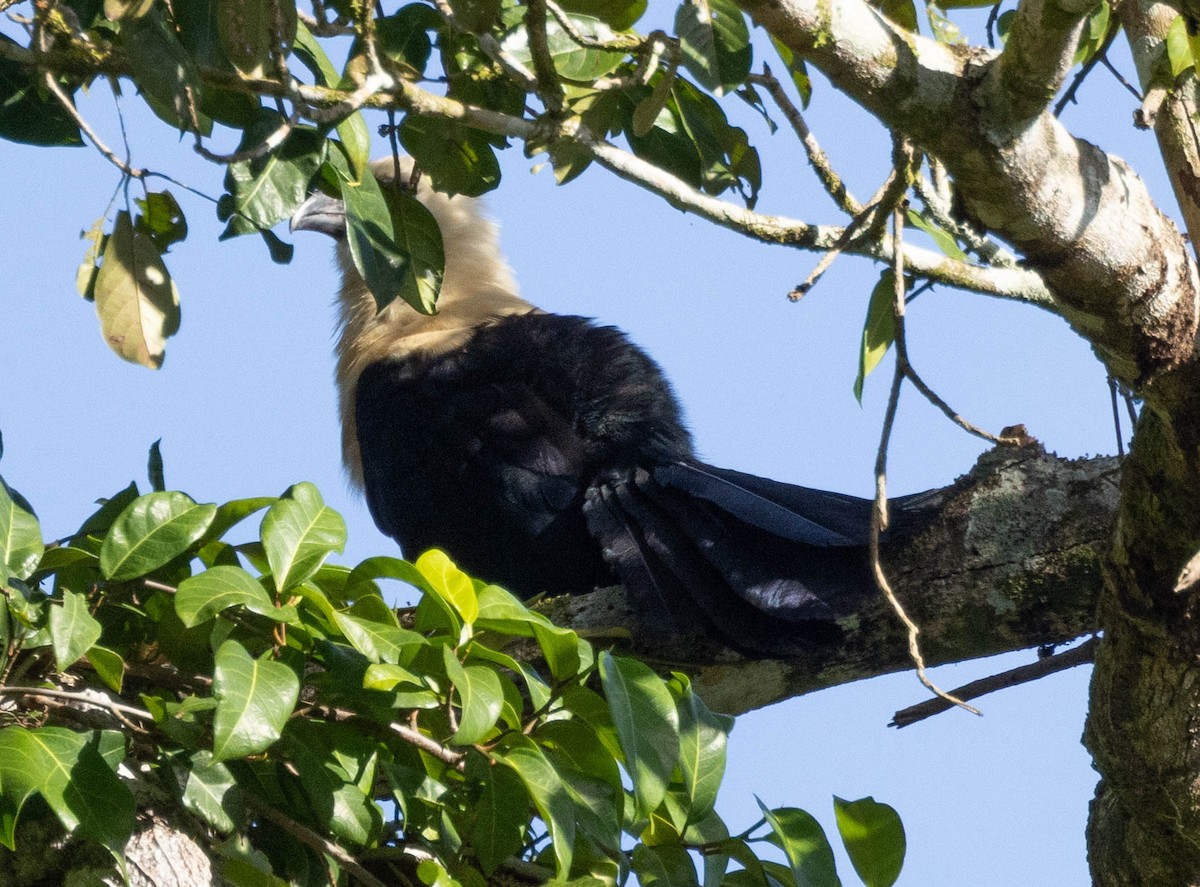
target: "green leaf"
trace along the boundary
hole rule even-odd
[[[542,751],[529,737],[518,735],[511,738],[504,751],[495,755],[498,761],[514,770],[521,779],[543,821],[549,829],[556,861],[558,878],[565,879],[569,876],[574,850],[576,826],[574,804],[566,790],[561,777]]]
[[[337,131],[353,174],[353,181],[360,181],[367,172],[370,158],[370,134],[362,114],[355,111],[338,123]],[[302,21],[297,23],[295,38],[295,54],[310,70],[319,85],[335,87],[340,86],[341,78],[321,46]],[[381,38],[384,23],[393,20],[394,16],[387,19],[377,19],[375,23],[377,41]],[[432,13],[432,9],[422,4],[413,4]]]
[[[840,887],[832,849],[819,823],[808,812],[795,808],[779,808],[771,811],[756,797],[760,808],[773,832],[772,841],[784,851],[796,880],[798,887]]]
[[[752,63],[752,51],[748,27],[741,11],[732,0],[689,0],[678,7],[674,26],[680,40],[681,62],[700,84],[718,95],[733,91],[748,78]]]
[[[416,78],[423,76],[432,50],[432,44],[428,32],[441,30],[445,23],[435,9],[423,3],[411,3],[402,7],[393,14],[375,20],[377,49],[386,57]],[[461,16],[484,18],[490,15],[487,6],[498,2],[491,0],[451,0],[451,7],[462,24],[465,20]],[[362,48],[357,40],[351,50],[350,56],[359,54]],[[490,24],[481,26],[486,30]],[[468,23],[467,28],[476,29]]]
[[[499,676],[489,668],[482,666],[463,666],[452,649],[443,646],[443,658],[447,674],[458,695],[460,707],[459,726],[448,742],[455,745],[472,745],[484,739],[493,729],[499,719],[503,703],[503,692]]]
[[[1188,69],[1193,67],[1195,60],[1193,56],[1185,19],[1182,15],[1178,15],[1172,22],[1167,33],[1165,44],[1171,72],[1173,78],[1177,78]]]
[[[153,111],[176,128],[208,135],[212,129],[212,121],[199,111],[201,96],[201,81],[193,58],[181,44],[176,33],[167,23],[157,8],[151,7],[145,15],[124,19],[119,30],[119,42],[124,50],[135,81]]]
[[[567,80],[589,82],[612,72],[624,62],[626,52],[580,46],[554,17],[547,17],[546,34],[549,54],[558,74]],[[576,31],[593,41],[614,42],[619,36],[600,19],[568,12],[567,17]],[[526,29],[522,23],[502,40],[501,48],[532,71],[533,63]]]
[[[389,621],[361,618],[350,612],[333,610],[331,616],[332,620],[352,646],[374,663],[396,664],[405,657],[406,649],[414,646],[422,646],[427,643],[424,637],[416,632],[400,627],[394,615],[389,609]]]
[[[515,770],[492,765],[483,755],[473,754],[468,758],[466,776],[482,785],[479,799],[474,808],[474,819],[468,836],[484,875],[488,877],[511,856],[515,855],[523,845],[526,822],[528,818],[529,796]]]
[[[84,257],[77,269],[76,286],[80,296],[89,301],[94,301],[95,295],[95,285],[98,272],[98,262],[107,242],[107,236],[102,233],[106,219],[104,215],[95,220],[90,228],[82,232],[80,236],[89,243]]]
[[[41,83],[42,74],[5,58],[0,58],[0,137],[11,141],[38,146],[81,146],[83,140],[76,123],[59,102]],[[6,35],[0,34],[0,43],[11,48],[19,45]],[[73,90],[63,89],[69,93]]]
[[[688,822],[697,822],[708,816],[712,811],[725,770],[727,736],[735,721],[730,716],[714,714],[694,691],[686,675],[674,673],[670,686],[676,699],[679,716],[680,748],[680,768],[690,805]]]
[[[221,833],[231,833],[242,818],[242,804],[240,790],[232,774],[225,764],[213,761],[211,753],[206,750],[197,750],[191,754],[190,760],[179,760],[176,765],[177,777],[182,786],[181,799],[184,807]]]
[[[891,887],[899,877],[906,851],[906,837],[900,817],[891,806],[877,802],[871,797],[849,802],[835,796],[834,804],[838,828],[850,859],[857,873],[867,887]]]
[[[228,566],[217,566],[181,581],[174,599],[175,609],[185,627],[192,628],[233,606],[241,606],[252,612],[279,621],[292,621],[298,616],[294,607],[277,607],[260,582],[240,567]]]
[[[772,35],[771,40],[773,46],[788,70],[794,84],[801,98],[802,108],[807,109],[812,95],[812,85],[804,59],[796,55],[790,47],[789,47]]]
[[[501,174],[499,162],[492,147],[483,133],[452,121],[409,114],[398,131],[401,142],[421,168],[422,172],[429,175],[436,190],[469,196],[481,196],[499,185]]]
[[[346,538],[346,526],[341,516],[325,504],[317,488],[312,483],[301,483],[293,486],[269,509],[262,522],[262,541],[273,576],[276,590],[281,593],[302,583],[314,575],[329,554],[343,551]]]
[[[914,32],[918,32],[918,19],[915,5],[913,0],[883,0],[879,5],[881,10],[891,21],[908,30]],[[985,0],[987,5],[994,5],[995,0]],[[955,3],[946,3],[945,6],[953,6]]]
[[[907,214],[908,221],[916,227],[928,234],[934,241],[938,248],[946,255],[960,261],[968,261],[968,257],[958,244],[953,235],[914,210],[910,209]]]
[[[34,791],[39,792],[68,832],[101,844],[119,858],[133,830],[135,806],[131,793],[114,771],[124,756],[124,737],[115,731],[80,733],[61,727],[24,728],[15,726],[0,730],[0,839],[12,849],[16,820],[25,801]]]
[[[297,15],[295,5],[288,3],[277,3],[273,0],[217,0],[218,33],[227,58],[240,73],[249,78],[261,78],[266,74],[273,47],[279,42],[285,53],[295,39],[297,28]],[[276,8],[280,19],[281,33],[276,33]]]
[[[601,679],[625,757],[627,769],[631,777],[638,809],[642,814],[649,814],[661,803],[679,756],[679,719],[674,701],[664,682],[644,664],[632,659],[612,656],[608,651],[602,651],[599,660]]]
[[[638,883],[644,887],[698,887],[695,864],[685,848],[681,845],[649,846],[640,844],[634,848],[632,859],[634,871],[638,874]]]
[[[893,271],[889,269],[882,272],[879,280],[871,292],[867,315],[864,325],[860,349],[858,373],[854,385],[855,398],[861,403],[866,378],[878,365],[893,343],[895,336],[895,279]]]
[[[271,228],[280,221],[291,217],[308,196],[309,183],[324,159],[326,144],[323,134],[312,128],[294,127],[276,150],[250,160],[229,164],[225,179],[226,192],[218,202],[218,218],[229,223],[220,236],[222,240]],[[246,129],[238,150],[245,150],[256,147],[280,131],[285,119],[274,111],[262,111],[259,120]]]
[[[44,551],[39,522],[24,498],[13,490],[0,477],[0,588],[12,577],[22,580],[28,579],[37,568]]]
[[[203,536],[216,514],[217,508],[211,504],[198,504],[185,494],[178,492],[156,492],[139,497],[122,511],[105,538],[100,551],[100,567],[105,578],[120,581],[146,575],[184,553]]]
[[[204,537],[205,543],[222,538],[233,527],[252,514],[270,506],[279,501],[277,497],[250,497],[230,501],[222,504],[217,508],[217,512]]]
[[[213,727],[213,761],[224,761],[262,752],[278,740],[298,698],[300,683],[294,671],[284,664],[271,660],[269,652],[256,660],[235,640],[226,640],[216,652],[213,679],[213,692],[217,702]]]
[[[164,469],[161,451],[161,439],[157,439],[151,446],[148,455],[147,473],[151,489],[157,492],[165,491]]]
[[[126,360],[156,369],[162,365],[166,339],[178,332],[180,321],[179,295],[155,243],[148,235],[134,227],[128,212],[123,210],[117,213],[112,233],[108,236],[94,283],[95,306],[105,340],[113,351]]]
[[[424,578],[430,590],[451,606],[466,624],[472,624],[477,618],[479,611],[478,598],[471,578],[456,566],[444,552],[436,549],[431,549],[420,556],[415,563],[416,568]]]
[[[383,189],[375,177],[367,174],[358,185],[350,181],[350,172],[343,159],[338,170],[347,224],[347,243],[353,262],[374,296],[380,311],[398,296],[423,313],[432,314],[444,269],[444,257],[440,230],[429,212],[412,198],[393,188]],[[340,156],[340,152],[331,152],[330,159]]]
[[[151,239],[160,252],[165,254],[172,245],[185,239],[188,232],[186,219],[181,208],[170,191],[148,192],[145,198],[135,198],[135,202],[142,211],[136,222],[137,227]]]
[[[567,11],[599,19],[607,24],[616,31],[623,31],[632,27],[644,14],[647,8],[647,0],[564,0],[559,5]]]
[[[93,645],[87,652],[87,659],[103,683],[119,695],[122,689],[125,667],[125,663],[120,654],[108,648],[97,645]]]
[[[61,672],[66,670],[83,656],[99,639],[102,633],[101,624],[89,613],[87,599],[82,595],[64,589],[62,606],[52,606],[49,613],[48,626],[57,669]]]

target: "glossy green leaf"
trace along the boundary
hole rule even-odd
[[[294,708],[299,694],[299,680],[290,667],[269,658],[269,653],[255,660],[237,641],[227,640],[217,649],[213,678],[213,692],[217,702],[213,727],[213,761],[224,761],[262,752],[277,740]]]
[[[102,633],[101,625],[89,612],[87,599],[83,595],[64,590],[62,606],[52,606],[49,611],[48,626],[57,669],[63,672],[81,658],[99,639]]]
[[[122,580],[143,576],[183,554],[202,537],[215,516],[217,509],[213,504],[198,504],[185,494],[177,492],[155,492],[140,497],[126,507],[113,524],[103,542],[100,553],[100,569],[108,580]]]
[[[225,179],[226,192],[218,202],[218,217],[228,224],[220,236],[222,240],[267,229],[292,216],[308,196],[309,183],[323,161],[326,145],[324,136],[315,129],[295,126],[275,150],[263,156],[229,165]],[[259,120],[246,130],[239,146],[239,151],[252,148],[280,133],[285,120],[276,112],[263,112]]]
[[[81,146],[83,139],[75,122],[55,97],[41,85],[42,74],[6,58],[0,58],[0,138],[16,142],[39,146]],[[18,45],[6,35],[0,35],[0,42],[10,48]]]
[[[153,239],[133,226],[128,212],[120,210],[117,214],[112,233],[108,236],[94,283],[95,304],[103,335],[110,348],[125,360],[156,369],[162,365],[166,339],[178,332],[180,321],[179,295]]]
[[[838,829],[854,868],[866,887],[891,887],[899,877],[906,851],[906,837],[900,817],[891,806],[877,802],[871,797],[849,802],[835,796],[834,803]]]
[[[352,646],[374,663],[396,664],[404,657],[406,648],[426,644],[425,638],[416,632],[400,627],[393,614],[387,621],[362,618],[353,613],[335,610],[332,614],[332,620]]]
[[[680,4],[676,12],[675,28],[680,41],[680,61],[699,83],[718,95],[732,91],[748,78],[752,63],[752,52],[748,27],[741,11],[732,0],[689,0]]]
[[[639,811],[648,814],[661,803],[679,756],[679,719],[674,701],[664,682],[647,666],[636,660],[613,656],[605,650],[599,657],[600,676],[625,757]]]
[[[634,848],[632,859],[633,869],[638,874],[638,883],[644,887],[698,887],[695,863],[682,845],[650,846],[640,844]]]
[[[102,682],[115,692],[119,694],[122,690],[125,667],[125,663],[120,654],[113,650],[94,644],[86,653],[87,659]]]
[[[296,619],[295,607],[277,607],[260,582],[240,567],[216,566],[180,582],[174,601],[176,611],[185,626],[191,628],[211,618],[230,607],[241,606],[252,612],[280,621]]]
[[[553,17],[548,17],[546,23],[546,36],[550,57],[558,74],[569,80],[587,82],[611,73],[625,60],[626,52],[581,46]],[[589,16],[569,13],[568,18],[576,32],[594,41],[613,42],[618,35],[604,22]],[[523,24],[510,32],[502,42],[502,48],[529,69],[533,70],[533,62],[528,40],[528,33]]]
[[[225,764],[213,761],[211,753],[206,750],[196,750],[189,759],[178,764],[176,771],[182,787],[181,798],[183,806],[219,832],[226,833],[232,832],[242,817],[242,804],[240,788],[232,774]]]
[[[242,499],[232,500],[218,506],[217,512],[204,537],[205,542],[222,538],[233,527],[249,516],[278,502],[278,497],[251,497]]]
[[[892,345],[895,337],[895,274],[889,269],[882,272],[870,296],[867,315],[864,325],[859,357],[859,369],[854,385],[855,398],[861,403],[866,378],[876,368]]]
[[[420,555],[415,564],[417,569],[425,579],[432,591],[450,605],[466,624],[471,624],[476,620],[479,610],[478,598],[471,578],[456,566],[443,551],[432,549]]]
[[[332,552],[342,552],[346,539],[346,528],[343,518],[325,504],[317,488],[309,482],[295,485],[269,509],[262,522],[262,540],[277,591],[281,593],[309,579]]]
[[[515,770],[507,767],[494,766],[480,755],[472,755],[468,763],[467,776],[483,784],[479,798],[474,808],[474,819],[469,834],[470,843],[478,859],[483,874],[488,877],[511,856],[515,855],[523,845],[525,828],[528,817],[529,796]]]
[[[571,869],[576,833],[575,806],[567,792],[562,779],[545,755],[532,740],[525,736],[518,735],[512,738],[502,754],[497,754],[495,759],[514,770],[521,779],[543,821],[549,829],[556,861],[558,878],[566,879]]]
[[[13,850],[13,837],[17,818],[25,801],[34,792],[39,792],[68,832],[101,844],[119,858],[133,829],[135,805],[130,791],[114,772],[124,755],[124,737],[115,731],[77,732],[61,727],[26,728],[13,726],[0,730],[0,839]]]
[[[798,887],[840,887],[832,849],[819,823],[808,812],[794,808],[778,808],[771,811],[758,799],[759,806],[772,832],[772,841],[784,851],[796,880]]]
[[[39,522],[24,498],[14,491],[0,477],[0,588],[12,577],[23,580],[29,578],[37,568],[44,551]]]
[[[455,745],[471,745],[481,741],[492,731],[499,719],[503,703],[503,693],[499,677],[492,669],[482,666],[463,666],[452,649],[443,646],[443,657],[447,675],[454,686],[459,701],[460,711],[458,728],[448,741]]]
[[[688,820],[692,822],[704,819],[712,811],[725,770],[727,737],[734,724],[733,717],[713,713],[694,691],[686,675],[675,673],[671,685],[679,715],[680,753],[679,765],[690,805]]]

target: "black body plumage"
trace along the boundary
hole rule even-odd
[[[578,593],[621,582],[652,632],[714,636],[751,654],[783,655],[839,637],[831,604],[846,590],[860,591],[870,580],[865,552],[871,503],[709,466],[697,460],[676,399],[658,366],[619,331],[584,318],[541,313],[509,293],[491,294],[499,306],[493,314],[451,277],[453,224],[441,218],[447,256],[447,286],[455,286],[435,333],[412,328],[414,317],[378,318],[363,308],[346,309],[339,365],[348,466],[362,484],[374,521],[412,557],[431,546],[444,549],[467,571],[526,597],[539,593]],[[343,305],[361,302],[362,282],[351,278],[343,292]],[[429,195],[435,215],[462,200]],[[416,313],[398,304],[385,310]]]

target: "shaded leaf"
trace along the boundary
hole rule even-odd
[[[153,111],[176,128],[208,135],[212,129],[212,121],[199,111],[201,96],[200,78],[194,60],[180,42],[177,34],[167,23],[157,8],[150,7],[145,14],[125,17],[119,31],[119,42],[124,50],[135,81]]]
[[[176,775],[181,784],[181,799],[184,807],[201,818],[206,823],[221,832],[226,833],[233,831],[242,816],[242,804],[240,790],[232,774],[225,764],[213,761],[211,753],[206,750],[196,750],[187,761],[177,761]]]
[[[675,29],[680,41],[680,61],[699,83],[718,95],[732,91],[745,82],[750,73],[752,58],[749,30],[742,12],[732,0],[689,0],[678,7],[675,20]]]
[[[638,882],[645,887],[694,887],[698,885],[695,865],[687,851],[682,845],[648,846],[641,844],[634,848],[632,859],[634,871],[638,874]]]
[[[81,146],[83,139],[75,122],[54,96],[40,84],[41,74],[5,58],[0,58],[0,138],[37,146]],[[0,42],[8,46],[17,46],[16,42],[0,33]]]
[[[524,841],[525,824],[528,818],[529,795],[516,771],[507,767],[493,766],[482,756],[476,754],[469,757],[467,776],[483,784],[480,797],[474,809],[475,817],[469,834],[469,838],[484,875],[489,876],[511,856],[519,851]]]
[[[859,357],[859,367],[854,386],[855,397],[861,403],[866,378],[878,365],[892,345],[895,337],[895,275],[890,269],[882,272],[879,280],[871,292],[867,315],[864,325]]]
[[[153,239],[133,226],[128,211],[119,211],[116,217],[113,230],[106,240],[100,266],[94,281],[95,304],[105,341],[123,359],[152,368],[159,368],[163,361],[166,339],[179,331],[180,313],[178,293]]]
[[[152,444],[149,450],[147,468],[148,479],[152,490],[159,492],[165,491],[164,467],[161,451],[161,438]]]
[[[145,198],[135,198],[135,203],[139,206],[141,213],[136,222],[137,227],[150,238],[160,252],[165,254],[172,245],[185,239],[188,232],[187,222],[182,210],[175,198],[169,191],[148,192]]]
[[[727,736],[734,723],[732,716],[714,714],[694,691],[686,675],[674,672],[671,688],[676,697],[679,716],[680,750],[679,765],[690,804],[687,821],[694,822],[704,819],[712,811],[725,770]]]
[[[218,202],[218,219],[228,222],[219,239],[261,232],[292,216],[308,196],[309,183],[323,161],[326,145],[325,137],[315,129],[295,126],[277,148],[262,156],[228,165],[224,184],[227,191]],[[239,151],[258,147],[278,133],[284,120],[276,111],[263,112],[256,122],[246,129],[239,145]]]
[[[270,61],[272,49],[278,44],[286,52],[294,41],[297,29],[297,12],[294,4],[272,0],[217,0],[216,8],[219,37],[227,59],[240,73],[251,78],[262,78],[267,72],[266,67]],[[278,8],[279,21],[274,20]]]
[[[481,666],[463,666],[452,649],[443,646],[443,658],[447,674],[457,693],[461,710],[458,729],[449,740],[452,745],[471,745],[481,741],[492,731],[499,719],[503,703],[503,692],[498,675],[489,668]]]
[[[557,74],[569,80],[587,82],[611,73],[625,60],[626,52],[580,46],[554,17],[548,17],[546,23],[547,46]],[[577,32],[594,41],[613,42],[618,35],[601,20],[575,13],[568,13],[568,18]],[[522,24],[510,32],[502,42],[502,48],[529,69],[534,69],[526,28]]]
[[[495,757],[498,761],[513,769],[521,779],[541,817],[548,827],[557,864],[557,877],[566,880],[571,869],[575,840],[575,811],[573,802],[567,793],[561,777],[542,751],[527,736],[517,735],[510,740],[507,748]]]
[[[122,690],[125,667],[124,659],[115,651],[98,645],[93,645],[86,653],[87,659],[98,676],[110,689],[119,694]]]

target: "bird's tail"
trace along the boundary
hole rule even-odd
[[[841,594],[871,586],[867,554],[871,501],[792,485],[691,461],[638,470],[590,490],[585,508],[590,533],[601,542],[605,559],[621,580],[647,623],[663,633],[715,636],[749,655],[785,656],[840,637],[834,605]]]

